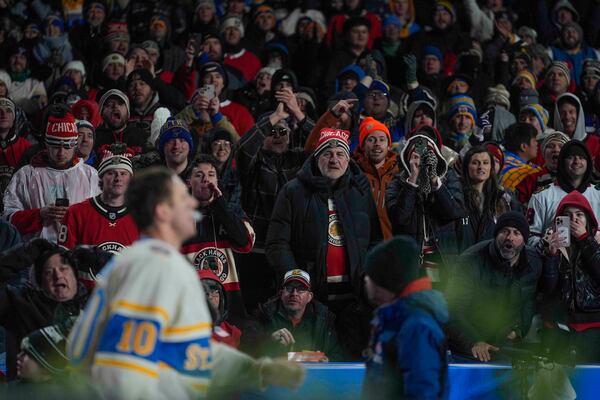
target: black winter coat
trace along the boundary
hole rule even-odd
[[[257,356],[287,357],[287,351],[323,351],[330,361],[343,361],[342,351],[338,344],[335,326],[335,316],[322,304],[315,300],[308,303],[300,324],[295,327],[286,316],[279,296],[277,295],[260,306],[254,315],[254,324],[246,328],[242,337],[242,341],[248,344],[250,353]],[[295,341],[293,348],[284,346],[278,342],[274,342],[271,338],[272,333],[283,328],[288,329],[294,337]]]
[[[527,245],[521,252],[518,264],[511,268],[508,262],[503,260],[498,253],[493,239],[477,243],[461,255],[460,263],[454,271],[446,291],[446,296],[450,311],[450,320],[448,327],[451,350],[461,354],[471,355],[471,349],[475,342],[481,341],[498,346],[507,341],[506,337],[511,331],[515,331],[519,337],[524,337],[528,332],[534,313],[535,294],[543,266],[543,259],[537,251]]]
[[[327,304],[327,268],[326,264],[329,222],[328,213],[328,198],[334,199],[338,216],[342,224],[346,245],[348,271],[355,294],[359,295],[363,277],[363,265],[367,250],[382,238],[378,217],[368,181],[355,163],[351,161],[345,174],[332,186],[329,179],[320,175],[312,156],[304,164],[295,179],[286,184],[278,196],[273,212],[267,236],[266,256],[270,265],[274,267],[280,277],[290,270],[298,267],[310,273],[314,295],[320,301]]]
[[[414,237],[421,249],[426,234],[430,237],[434,238],[441,255],[458,253],[453,223],[465,215],[461,183],[455,171],[450,168],[439,190],[433,191],[424,201],[420,198],[417,188],[406,182],[407,172],[403,171],[391,181],[386,190],[386,201],[389,217],[394,235],[405,234]]]
[[[498,193],[496,193],[498,205],[494,214],[487,212],[482,214],[479,210],[472,210],[465,204],[465,216],[456,221],[456,234],[459,254],[475,244],[485,240],[492,239],[497,219],[503,212],[514,211],[522,212],[522,206],[516,199],[514,195],[500,188]]]
[[[241,138],[235,155],[241,186],[241,204],[255,231],[255,249],[263,249],[270,218],[278,193],[287,182],[293,179],[305,160],[306,155],[303,148],[290,149],[284,153],[280,154],[264,150],[263,145],[266,135],[273,127],[268,118],[264,118],[259,121]],[[301,130],[309,132],[314,126],[314,122],[307,118],[301,124]]]
[[[541,289],[545,296],[542,314],[545,320],[564,323],[578,324],[595,323],[600,322],[600,243],[599,245],[592,235],[571,245],[570,262],[561,254],[555,257],[551,257],[546,264],[543,272]]]

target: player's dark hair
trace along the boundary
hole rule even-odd
[[[167,201],[171,198],[173,189],[173,177],[176,176],[174,172],[165,167],[152,167],[142,170],[134,176],[129,185],[125,197],[125,201],[128,209],[138,228],[142,231],[146,229],[152,225],[154,221],[154,213],[157,205]]]

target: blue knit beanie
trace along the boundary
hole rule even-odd
[[[190,150],[190,154],[194,153],[193,152],[194,146],[192,136],[190,132],[183,122],[173,117],[169,117],[161,128],[159,136],[158,141],[157,147],[160,155],[164,157],[164,147],[168,141],[178,138],[183,139],[188,143]]]

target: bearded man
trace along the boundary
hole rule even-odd
[[[464,252],[447,288],[446,293],[451,317],[448,326],[450,349],[454,354],[471,357],[483,363],[495,359],[495,354],[502,346],[509,345],[523,338],[528,332],[534,312],[535,292],[542,270],[542,258],[535,249],[526,245],[529,234],[529,227],[524,215],[511,210],[498,218],[493,238],[476,244]]]

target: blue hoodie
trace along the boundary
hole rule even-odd
[[[414,292],[405,297],[400,297],[392,303],[379,307],[371,323],[372,327],[371,349],[373,354],[368,361],[362,394],[363,399],[397,399],[401,398],[442,399],[447,398],[449,392],[448,377],[448,368],[446,358],[446,341],[443,327],[448,321],[448,311],[445,299],[440,292],[431,289]]]

